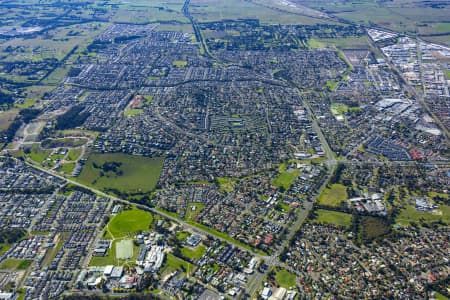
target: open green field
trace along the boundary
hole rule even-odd
[[[450,224],[450,206],[446,205],[440,205],[438,209],[443,215],[439,215],[430,213],[421,212],[416,210],[414,206],[410,205],[403,209],[397,217],[396,222],[402,225],[406,226],[412,223],[416,223],[420,222],[429,223],[434,222],[441,221],[447,224]]]
[[[190,274],[192,274],[194,270],[195,266],[188,262],[177,257],[170,253],[167,253],[166,257],[165,255],[165,260],[162,271],[163,274],[167,274],[172,272],[176,270]]]
[[[14,259],[8,258],[10,259],[6,259],[0,266],[0,270],[25,270],[31,265],[32,261],[33,260],[19,259]]]
[[[14,120],[17,115],[18,115],[19,111],[18,109],[10,109],[12,110],[4,111],[0,111],[0,131],[2,131],[8,129],[10,125]]]
[[[68,156],[67,154],[66,160],[70,161],[74,161],[78,160],[82,152],[82,149],[80,148],[71,148],[70,150],[69,148]]]
[[[450,33],[450,22],[446,23],[438,23],[433,26],[435,30],[439,33]]]
[[[333,115],[342,115],[348,112],[348,106],[344,104],[340,103],[332,103],[330,108]]]
[[[54,70],[43,80],[42,81],[43,84],[48,85],[53,85],[57,84],[66,76],[70,69],[70,67],[65,65],[60,67],[59,67]]]
[[[410,1],[410,5],[404,6],[398,5],[394,5],[388,8],[390,11],[397,16],[402,16],[409,20],[410,23],[414,23],[416,25],[431,25],[433,34],[445,32],[448,27],[449,18],[450,12],[450,4],[447,0],[447,5],[438,8],[434,8],[430,6],[424,7],[415,5],[414,1]],[[418,1],[421,2],[426,2],[424,1]],[[433,24],[436,23],[436,26]]]
[[[130,117],[142,114],[143,112],[143,110],[141,109],[127,109],[124,111],[124,115],[127,117]]]
[[[448,300],[449,298],[445,296],[440,293],[436,292],[434,292],[434,295],[433,295],[436,300]]]
[[[236,183],[236,179],[232,178],[224,177],[220,177],[216,179],[219,185],[219,191],[227,193],[229,193],[233,191],[235,187]]]
[[[7,243],[1,243],[0,246],[0,255],[2,255],[12,247],[12,245]]]
[[[446,78],[449,79],[450,79],[450,70],[445,70]]]
[[[50,92],[53,88],[54,90],[54,86],[49,86],[41,84],[37,85],[29,86],[23,89],[24,92],[25,100],[23,104],[18,104],[17,107],[22,108],[27,108],[34,104],[40,99],[44,96],[45,93]]]
[[[37,101],[36,99],[32,99],[28,98],[26,99],[25,99],[21,102],[17,102],[15,105],[15,107],[22,109],[27,108],[29,108],[35,105]]]
[[[303,24],[307,25],[322,24],[328,22],[314,17],[313,12],[309,17],[304,10],[296,9],[285,6],[279,5],[277,1],[271,1],[263,0],[251,1],[229,0],[225,1],[221,0],[192,0],[190,8],[192,16],[200,22],[209,22],[230,19],[259,19],[261,23],[270,24]],[[337,23],[329,20],[330,23]]]
[[[368,39],[365,35],[360,37],[349,37],[345,38],[327,39],[318,39],[314,38],[308,40],[308,46],[313,49],[322,48],[331,48],[335,47],[341,49],[369,49],[369,44]]]
[[[296,286],[296,275],[286,270],[282,269],[283,270],[278,271],[275,276],[275,279],[280,286],[285,288],[288,289],[289,289]]]
[[[205,246],[201,245],[201,244],[194,248],[186,247],[182,247],[181,250],[181,255],[186,258],[192,260],[197,260],[201,258],[204,254],[206,251],[206,250]]]
[[[449,199],[450,195],[446,193],[443,193],[431,191],[431,192],[428,193],[428,196],[432,198],[436,197],[440,197],[445,199]]]
[[[362,219],[360,229],[360,236],[361,236],[365,239],[371,240],[372,239],[380,237],[389,233],[390,229],[390,224],[385,220],[381,218],[369,216],[363,216]]]
[[[193,28],[190,23],[179,23],[175,24],[167,23],[160,23],[156,28],[155,30],[158,31],[171,31],[187,33],[194,33],[194,32]]]
[[[427,36],[423,37],[423,39],[429,42],[440,44],[444,45],[448,47],[450,46],[450,34],[446,35],[430,36]]]
[[[344,227],[348,228],[351,226],[352,220],[352,216],[351,214],[334,211],[319,209],[316,212],[317,215],[313,222],[318,223],[322,223],[335,225]]]
[[[372,22],[380,26],[384,27],[388,29],[399,31],[411,31],[415,30],[415,24],[406,18],[383,7],[372,6],[372,7],[351,9],[347,11],[340,12],[335,14],[337,17],[342,18],[349,21],[361,24],[368,25]]]
[[[137,192],[144,193],[152,191],[156,185],[164,163],[164,159],[160,157],[152,158],[115,153],[116,154],[94,154],[90,155],[78,179],[84,183],[103,190],[116,190],[123,193]],[[121,165],[114,171],[105,171],[105,165],[110,165],[114,163]]]
[[[153,1],[150,2],[140,2],[142,3],[131,2],[125,5],[122,5],[112,18],[112,22],[139,24],[143,24],[163,22],[171,21],[176,24],[179,23],[189,23],[189,20],[181,13],[182,1],[160,2],[159,6]]]
[[[187,61],[181,60],[176,60],[173,62],[173,66],[180,68],[182,68],[186,66],[187,66]]]
[[[318,203],[321,205],[336,207],[341,205],[347,198],[347,194],[345,185],[340,184],[334,184],[330,187],[328,187],[324,189],[318,197]]]
[[[289,189],[289,188],[299,175],[299,171],[300,170],[296,169],[287,170],[287,165],[285,164],[281,164],[278,170],[279,174],[272,182],[273,185],[278,187],[280,188],[284,188],[285,190]]]
[[[124,111],[124,115],[127,117],[131,117],[139,115],[143,113],[144,112],[143,107],[148,106],[151,102],[153,100],[153,96],[151,95],[139,95],[139,97],[142,97],[138,104],[132,106],[128,105]]]
[[[178,231],[176,234],[178,241],[182,242],[186,240],[186,239],[192,234],[186,231]]]
[[[153,219],[153,215],[148,212],[134,208],[130,210],[125,210],[120,213],[112,218],[108,224],[107,229],[113,238],[118,238],[123,237],[132,236],[138,232],[148,230],[151,224]]]
[[[111,246],[111,247],[108,251],[106,256],[92,256],[90,263],[89,261],[89,266],[102,266],[113,265],[117,265],[118,262],[116,258],[116,249],[115,245],[116,241],[114,241]]]
[[[88,139],[84,137],[76,138],[66,137],[64,138],[48,138],[42,141],[41,143],[41,147],[45,149],[59,148],[62,147],[79,147],[87,143]]]
[[[439,34],[450,33],[450,23],[446,23],[442,22],[444,23],[432,23],[424,24],[424,26],[420,26],[419,29],[419,33],[422,35],[435,34]]]
[[[288,212],[293,208],[290,205],[286,204],[281,201],[277,201],[279,202],[277,203],[276,208],[280,211],[284,212]]]
[[[50,150],[42,150],[38,144],[33,144],[29,149],[29,153],[28,150],[24,150],[25,156],[29,157],[32,160],[36,162],[41,163],[45,160],[47,159],[51,152]]]
[[[326,85],[331,91],[335,91],[339,84],[339,82],[332,81],[328,81],[327,80]]]
[[[145,100],[145,105],[147,105],[151,103],[154,97],[153,95],[143,95],[143,97]]]
[[[447,31],[448,16],[450,15],[450,6],[445,4],[438,7],[434,7],[425,1],[406,1],[402,0],[384,1],[380,1],[364,0],[356,1],[338,0],[334,1],[322,0],[303,0],[301,4],[315,9],[319,9],[329,14],[348,21],[366,25],[373,25],[396,31],[424,34],[439,34]]]
[[[72,174],[74,169],[76,165],[76,163],[72,162],[68,162],[70,163],[64,163],[59,170],[61,172],[67,175],[71,175]]]
[[[189,202],[187,206],[186,214],[185,219],[191,221],[195,221],[200,212],[205,208],[205,205],[203,203],[197,202]]]
[[[107,24],[92,22],[81,28],[77,25],[61,27],[49,30],[47,34],[43,35],[39,35],[35,38],[31,39],[27,38],[19,38],[11,39],[2,44],[0,48],[0,55],[7,55],[6,61],[21,61],[25,60],[32,61],[39,61],[50,58],[56,58],[59,60],[63,59],[75,46],[83,46],[90,42],[91,40],[106,28]],[[62,78],[64,66],[52,73],[48,78],[47,83],[53,84],[58,78]],[[19,47],[23,50],[16,53],[8,53],[3,51],[10,46],[14,48]],[[77,32],[76,35],[69,35],[68,32]]]

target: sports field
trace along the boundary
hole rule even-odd
[[[132,258],[133,254],[133,241],[130,239],[124,239],[119,241],[115,244],[116,250],[116,258],[119,259],[128,259]]]
[[[280,286],[288,289],[296,286],[296,275],[288,271],[283,269],[283,270],[278,271],[275,276],[275,279]]]
[[[126,210],[114,217],[112,219],[107,226],[107,231],[111,234],[113,238],[117,238],[129,236],[133,236],[136,232],[148,230],[152,222],[153,216],[151,213],[142,210],[136,209],[132,209],[130,210]]]
[[[148,231],[153,219],[153,215],[148,212],[134,208],[125,210],[112,218],[105,228],[104,238],[111,239],[112,241],[112,245],[106,256],[93,256],[90,262],[91,266],[117,265],[119,263],[124,263],[124,261],[132,259],[136,257],[138,252],[138,247],[134,245],[132,238],[140,231]]]

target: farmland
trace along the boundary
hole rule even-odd
[[[424,34],[424,35],[437,34],[448,32],[448,16],[450,12],[450,8],[447,4],[437,7],[426,1],[381,1],[377,2],[366,0],[355,2],[341,0],[332,2],[322,0],[316,1],[308,0],[301,3],[309,8],[319,9],[324,12],[344,20],[367,25],[373,24],[377,26],[397,31]]]
[[[318,18],[317,19],[317,14],[312,12],[308,15],[303,8],[290,8],[286,6],[279,6],[276,2],[263,0],[253,1],[246,1],[232,0],[228,1],[210,0],[193,0],[191,9],[193,16],[202,22],[206,22],[229,19],[259,19],[262,23],[269,24],[321,24],[327,22]],[[331,24],[336,22],[328,20]]]

